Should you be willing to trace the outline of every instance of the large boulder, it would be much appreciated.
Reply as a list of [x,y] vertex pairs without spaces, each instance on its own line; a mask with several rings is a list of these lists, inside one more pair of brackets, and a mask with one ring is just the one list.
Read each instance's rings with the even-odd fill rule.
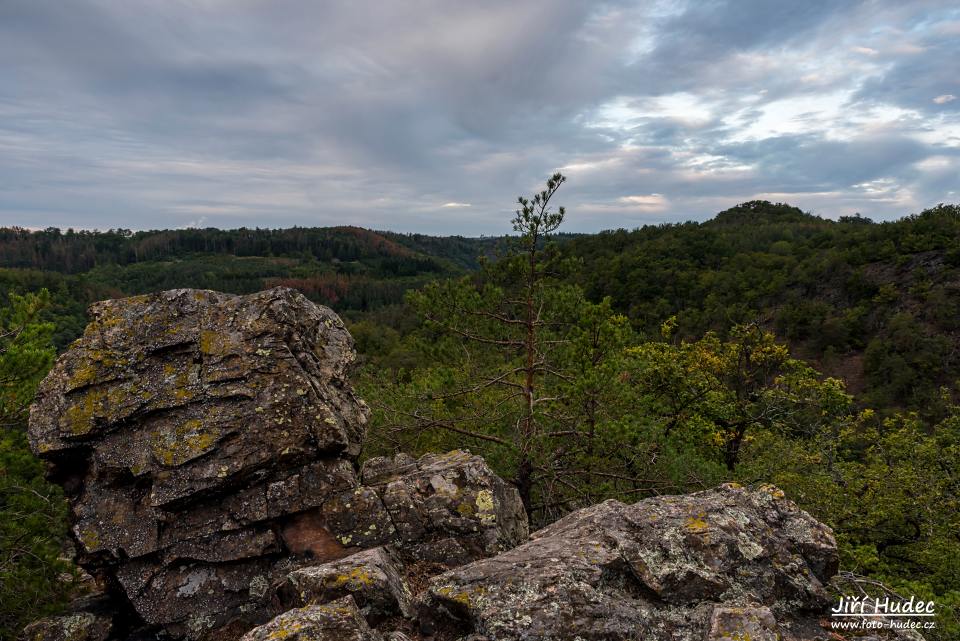
[[362,470],[362,483],[376,489],[397,531],[398,549],[405,560],[444,563],[452,566],[497,554],[525,542],[528,536],[527,518],[517,490],[494,473],[483,458],[458,449],[444,454],[428,454],[417,460],[401,453],[392,459],[379,458],[368,460]]
[[289,515],[320,507],[334,494],[351,491],[359,484],[352,460],[359,451],[369,412],[345,379],[355,357],[351,338],[335,312],[313,304],[294,290],[279,288],[248,296],[231,296],[208,291],[177,290],[98,303],[91,308],[92,320],[82,337],[63,354],[40,387],[30,415],[29,439],[35,452],[52,463],[52,476],[64,484],[70,501],[80,564],[123,591],[145,622],[162,625],[178,633],[196,633],[242,614],[271,581],[283,576],[296,561],[288,553]]
[[[832,628],[828,610],[833,603],[827,585],[837,570],[838,552],[831,530],[797,507],[772,485],[752,489],[730,484],[695,494],[652,498],[630,505],[611,500],[571,514],[531,536],[528,542],[498,555],[478,560],[427,579],[427,583],[391,550],[380,548],[291,573],[281,589],[285,607],[297,607],[248,635],[249,641],[280,637],[290,630],[325,640],[332,624],[346,638],[392,639],[396,641],[635,641],[824,641],[839,637]],[[364,477],[381,483],[397,474],[408,477],[429,466],[403,456],[367,464]],[[875,641],[923,641],[916,633],[889,628],[862,631]],[[409,593],[413,592],[414,621],[408,616]]]
[[652,498],[630,505],[611,500],[574,513],[533,535],[530,542],[494,558],[477,561],[435,577],[420,599],[420,615],[434,629],[478,634],[497,641],[522,640],[717,639],[790,639],[797,620],[816,619],[830,602],[824,584],[836,571],[839,558],[831,530],[803,512],[772,486],[755,491],[728,484],[717,489],[689,495]]

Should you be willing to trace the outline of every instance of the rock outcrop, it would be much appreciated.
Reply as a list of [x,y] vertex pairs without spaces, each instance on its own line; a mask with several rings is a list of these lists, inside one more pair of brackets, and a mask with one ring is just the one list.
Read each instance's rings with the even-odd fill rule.
[[833,638],[825,615],[831,599],[825,586],[837,570],[837,548],[831,532],[771,487],[748,489],[733,485],[688,495],[646,499],[630,506],[613,500],[575,512],[530,536],[518,492],[470,452],[372,459],[356,465],[369,412],[346,380],[354,355],[351,338],[337,315],[287,288],[245,296],[182,290],[99,303],[85,333],[59,360],[41,386],[31,413],[29,437],[35,452],[50,463],[50,476],[64,485],[70,504],[78,563],[95,577],[106,593],[76,606],[72,613],[32,623],[23,633],[29,641],[131,641],[149,638],[246,641],[472,641],[669,639],[675,641],[795,641]]
[[705,630],[713,630],[706,639],[723,639],[725,634],[756,628],[750,639],[808,638],[792,636],[796,625],[814,623],[830,601],[824,585],[838,569],[837,548],[831,531],[791,503],[774,487],[752,490],[730,485],[690,495],[653,498],[630,505],[611,500],[569,515],[532,536],[531,541],[494,558],[477,561],[435,577],[420,600],[420,616],[438,629],[459,629],[502,641],[528,639],[703,639]]
[[516,491],[494,474],[480,458],[460,451],[416,460],[404,457],[367,462],[362,485],[356,463],[369,412],[345,378],[355,356],[351,338],[338,316],[292,290],[279,288],[248,296],[231,296],[208,291],[178,290],[99,303],[91,309],[93,320],[43,382],[31,411],[29,437],[35,453],[51,462],[51,475],[65,486],[70,502],[79,563],[134,609],[131,616],[175,636],[202,637],[214,630],[248,628],[269,614],[274,586],[296,568],[342,558],[360,550],[397,542],[407,562],[463,563],[519,545],[527,536],[525,517]]

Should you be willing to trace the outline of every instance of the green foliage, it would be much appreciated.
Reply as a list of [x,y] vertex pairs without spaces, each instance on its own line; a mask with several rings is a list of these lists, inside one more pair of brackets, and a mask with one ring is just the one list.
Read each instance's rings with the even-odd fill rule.
[[[741,450],[761,433],[797,436],[818,434],[829,424],[849,410],[851,399],[844,391],[842,382],[835,379],[821,380],[818,373],[801,361],[791,358],[786,347],[776,342],[772,333],[763,331],[755,325],[733,327],[729,341],[722,341],[712,333],[695,342],[680,341],[676,344],[652,341],[627,350],[634,359],[630,367],[633,389],[645,414],[657,417],[665,433],[676,431],[705,455],[722,463],[731,474],[740,462]],[[663,328],[667,338],[674,322],[672,318]]]
[[[184,287],[203,288],[241,294],[276,286],[294,287],[313,300],[331,306],[341,314],[354,317],[401,303],[407,290],[419,288],[435,278],[462,273],[464,266],[475,267],[477,255],[494,247],[497,240],[443,239],[371,231],[353,227],[297,228],[282,230],[175,230],[132,233],[125,229],[101,232],[46,230],[0,229],[0,288],[25,293],[44,287],[53,293],[53,303],[44,316],[56,322],[55,344],[61,349],[78,337],[86,323],[86,306],[98,300]],[[434,251],[434,255],[423,254],[423,249]]]
[[953,639],[960,628],[960,546],[956,534],[960,529],[960,410],[954,406],[946,419],[929,428],[915,415],[881,418],[869,409],[828,424],[817,434],[802,439],[766,434],[750,446],[742,472],[746,478],[765,478],[776,484],[803,507],[833,527],[837,534],[844,569],[876,578],[902,593],[933,598],[941,609],[938,638]]
[[61,609],[66,601],[65,587],[61,575],[71,571],[69,564],[60,559],[61,545],[66,535],[66,503],[59,488],[48,483],[43,477],[43,465],[30,454],[23,430],[5,430],[0,436],[0,638],[14,638],[26,623]]
[[26,409],[32,399],[37,385],[52,364],[55,353],[51,343],[53,328],[52,324],[38,321],[39,312],[49,305],[50,295],[45,289],[38,293],[22,295],[9,293],[9,304],[0,310],[0,428],[11,428],[24,423],[26,416]]
[[871,340],[864,353],[869,391],[866,401],[892,401],[899,406],[910,407],[925,407],[927,415],[935,415],[933,409],[943,407],[937,385],[941,378],[944,367],[944,355],[951,351],[951,342],[947,336],[932,333],[909,312],[897,312],[890,317],[882,335]]
[[70,568],[58,558],[66,527],[66,506],[59,489],[44,481],[42,465],[30,453],[25,436],[26,410],[39,382],[52,363],[54,352],[51,342],[54,325],[37,320],[49,303],[49,292],[42,290],[38,293],[21,296],[10,293],[8,305],[0,309],[0,638],[13,638],[26,623],[61,607],[65,598],[64,586],[58,577]]
[[[750,202],[713,224],[669,226],[571,239],[560,249],[532,240],[521,219],[519,249],[470,277],[430,285],[409,299],[425,321],[380,343],[396,366],[366,372],[362,390],[375,407],[374,428],[379,450],[429,451],[467,445],[484,454],[503,476],[521,484],[524,456],[533,470],[532,513],[537,525],[580,505],[610,497],[632,500],[655,493],[692,491],[732,479],[749,484],[771,482],[836,531],[845,569],[873,577],[902,592],[936,600],[941,611],[936,639],[954,639],[959,629],[954,613],[960,601],[960,465],[958,419],[950,377],[951,315],[918,304],[936,300],[948,307],[955,297],[947,262],[939,258],[949,245],[944,229],[958,230],[956,208],[940,208],[892,225],[855,220],[834,224],[786,207]],[[536,328],[534,394],[526,397],[523,283],[540,273],[532,300],[547,322]],[[857,402],[838,377],[825,377],[778,341],[771,329],[828,364],[849,372],[849,358],[863,357],[864,369],[852,379],[867,391]],[[531,435],[521,429],[528,416],[536,427]],[[641,341],[634,327],[660,338]],[[898,413],[898,407],[920,407],[923,413]],[[531,397],[537,401],[529,414],[522,407]],[[883,412],[864,409],[864,403],[877,403]]]
[[960,225],[960,207],[942,205],[896,222],[872,224],[862,219],[835,222],[809,215],[787,205],[754,200],[721,213],[707,223],[651,226],[631,231],[619,230],[574,238],[563,245],[563,253],[583,261],[577,280],[592,301],[610,296],[615,310],[627,315],[637,330],[654,337],[662,320],[676,315],[678,335],[693,340],[712,330],[722,337],[735,325],[759,321],[789,341],[793,350],[828,373],[846,379],[867,403],[882,411],[915,410],[934,420],[944,413],[938,390],[947,386],[954,400],[960,399],[960,360],[940,358],[960,337],[960,262],[956,259]]
[[212,228],[133,232],[122,229],[105,231],[62,231],[56,228],[34,231],[18,228],[0,228],[0,266],[41,269],[74,274],[109,265],[121,266],[175,259],[185,259],[198,255],[214,255],[238,257],[287,257],[310,258],[320,261],[362,262],[368,265],[375,264],[380,271],[397,275],[444,271],[444,266],[435,258],[418,253],[405,246],[403,235],[383,234],[360,228],[347,226],[326,228],[252,229],[221,230]]

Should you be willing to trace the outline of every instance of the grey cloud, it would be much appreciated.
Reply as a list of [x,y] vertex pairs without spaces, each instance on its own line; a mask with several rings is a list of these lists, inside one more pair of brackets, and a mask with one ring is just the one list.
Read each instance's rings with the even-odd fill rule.
[[[574,166],[565,194],[573,228],[588,230],[708,215],[759,193],[782,193],[840,214],[855,206],[875,217],[902,215],[944,197],[960,140],[950,141],[960,100],[936,105],[935,95],[960,94],[953,71],[957,40],[945,26],[956,17],[948,2],[694,2],[679,9],[677,3],[556,1],[470,3],[423,0],[407,3],[190,0],[155,2],[8,0],[0,4],[0,224],[124,227],[178,226],[202,219],[215,226],[343,223],[438,233],[505,232],[513,201],[559,167]],[[809,100],[833,91],[852,93],[848,114],[832,115],[828,132],[817,110],[802,123],[804,131],[743,138],[774,101]],[[597,110],[619,99],[639,109],[653,98],[684,92],[708,114],[694,121],[671,113],[645,113],[620,126],[595,127]],[[914,195],[894,204],[854,186],[887,177]],[[910,109],[915,114],[884,127],[856,116],[865,109],[886,106]],[[893,51],[907,37],[918,45],[912,54]],[[471,208],[443,210],[443,202],[470,202]],[[875,57],[852,51],[856,46],[877,48]],[[935,156],[949,159],[926,166],[920,161]],[[932,141],[939,127],[949,134]]]
[[846,141],[825,140],[819,136],[799,135],[770,138],[760,141],[725,146],[721,150],[725,155],[758,165],[762,175],[770,178],[771,191],[820,191],[844,189],[876,179],[899,175],[908,167],[929,154],[927,146],[905,137],[875,137]]

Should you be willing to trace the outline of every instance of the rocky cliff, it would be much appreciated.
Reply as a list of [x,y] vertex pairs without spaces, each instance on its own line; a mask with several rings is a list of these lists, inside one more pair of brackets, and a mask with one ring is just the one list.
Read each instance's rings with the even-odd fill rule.
[[365,640],[650,639],[751,641],[833,638],[823,619],[831,599],[825,586],[837,569],[837,549],[831,532],[772,488],[747,489],[732,485],[685,496],[652,498],[629,506],[612,500],[577,512],[530,536],[518,494],[479,458],[463,451],[414,459],[404,455],[357,464],[369,412],[346,380],[354,355],[351,338],[337,315],[287,288],[245,296],[185,289],[99,303],[85,333],[60,359],[41,386],[30,417],[30,442],[69,497],[78,563],[95,578],[102,594],[78,601],[72,613],[32,624],[23,633],[30,641],[132,639]]

